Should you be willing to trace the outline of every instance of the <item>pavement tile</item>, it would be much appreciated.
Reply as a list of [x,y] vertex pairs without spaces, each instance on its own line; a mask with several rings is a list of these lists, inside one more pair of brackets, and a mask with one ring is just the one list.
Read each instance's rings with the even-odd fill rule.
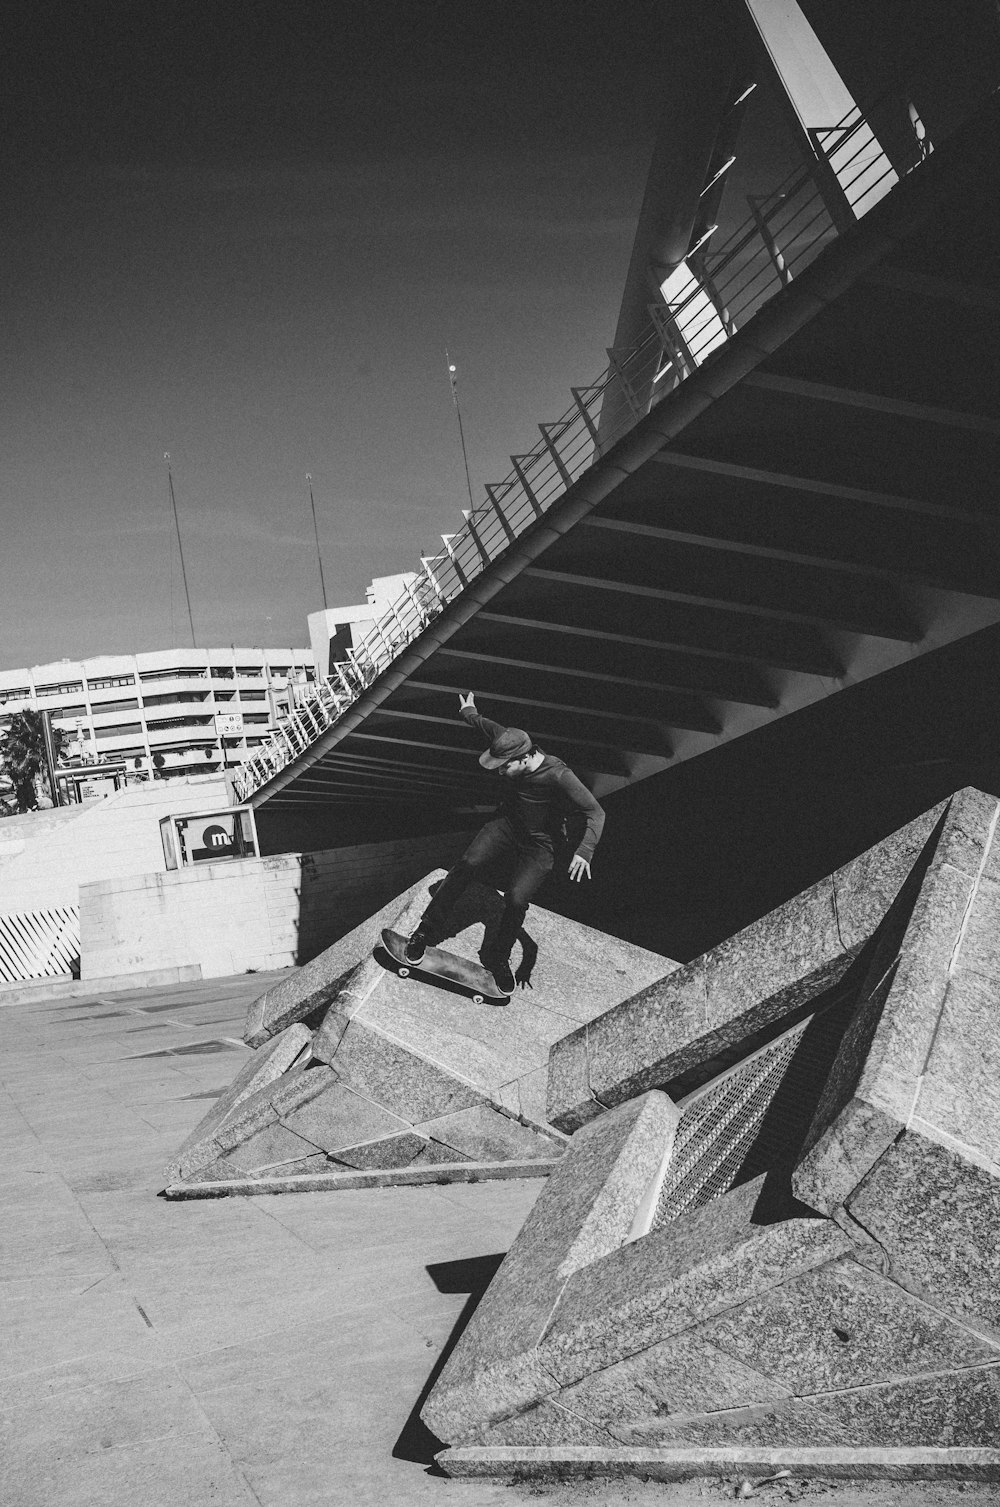
[[[474,1507],[511,1502],[508,1488],[491,1483],[445,1483],[426,1474],[426,1462],[392,1458],[396,1441],[467,1300],[462,1270],[506,1249],[543,1185],[534,1181],[168,1203],[158,1197],[163,1163],[205,1114],[208,1095],[225,1088],[244,1049],[184,1057],[136,1058],[136,1044],[216,1040],[241,1030],[247,1004],[268,981],[261,976],[110,997],[106,1009],[131,1012],[98,1040],[101,1022],[81,1022],[83,1000],[12,1007],[0,1014],[0,1231],[0,1502],[6,1507],[203,1506],[297,1507],[307,1502],[422,1504],[448,1499]],[[169,1015],[182,1010],[191,1030],[169,1025]],[[147,1023],[158,1029],[137,1037],[132,1028]]]
[[[211,1503],[213,1507],[259,1507],[259,1501],[219,1440],[208,1432],[176,1433],[130,1445],[115,1446],[82,1456],[50,1455],[29,1472],[17,1460],[7,1463],[5,1500],[13,1507],[93,1507],[173,1507],[183,1504],[196,1507]],[[6,1479],[0,1468],[0,1490]]]

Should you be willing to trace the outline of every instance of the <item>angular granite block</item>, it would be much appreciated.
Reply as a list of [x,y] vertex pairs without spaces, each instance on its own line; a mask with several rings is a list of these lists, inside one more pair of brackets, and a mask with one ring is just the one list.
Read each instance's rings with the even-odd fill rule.
[[249,1046],[257,1047],[292,1023],[303,1020],[328,1002],[343,986],[350,972],[369,955],[384,926],[394,925],[401,912],[422,897],[426,905],[426,884],[444,876],[445,870],[438,870],[415,884],[310,962],[299,968],[263,994],[249,1006],[244,1039]]
[[849,1200],[848,1211],[885,1250],[893,1279],[922,1296],[936,1308],[976,1327],[983,1326],[994,1336],[1000,1334],[1000,1179],[955,1153],[910,1131],[888,1150]]
[[704,1040],[706,1005],[704,960],[699,960],[656,982],[553,1046],[550,1056],[550,1076],[555,1087],[561,1083],[561,1058],[568,1053],[581,1057],[580,1041],[583,1036],[589,1079],[587,1096],[568,1104],[554,1100],[550,1089],[550,1116],[554,1125],[568,1133],[592,1116],[592,1100],[610,1106],[660,1085],[664,1076],[664,1064],[669,1063],[668,1077],[690,1065],[684,1050],[690,1043]]
[[318,1149],[302,1137],[295,1134],[276,1121],[255,1132],[227,1153],[226,1160],[229,1166],[239,1169],[247,1176],[265,1168],[276,1167],[287,1168],[290,1164],[305,1160],[314,1160]]
[[640,1198],[663,1155],[665,1141],[676,1122],[677,1110],[664,1095],[653,1093],[612,1112],[577,1134],[571,1149],[549,1181],[439,1379],[421,1415],[438,1436],[449,1440],[523,1410],[556,1389],[555,1381],[537,1364],[536,1348],[566,1277],[578,1266],[619,1245],[626,1238]]
[[343,1148],[408,1131],[410,1127],[406,1121],[337,1079],[331,1073],[321,1092],[305,1103],[282,1114],[282,1120],[286,1127],[309,1140],[328,1154],[339,1158]]
[[664,1420],[675,1414],[736,1407],[788,1397],[788,1390],[749,1364],[744,1364],[704,1340],[704,1326],[699,1326],[592,1374],[558,1393],[558,1403],[598,1425],[623,1444],[657,1443],[664,1437]]
[[937,849],[947,813],[958,806],[966,795],[978,797],[980,792],[961,792],[950,802],[941,802],[831,875],[838,930],[845,948],[850,949],[867,940],[893,905],[904,884],[929,844]]
[[415,1050],[354,1019],[350,1024],[332,1061],[333,1068],[344,1080],[369,1099],[391,1106],[400,1117],[414,1124],[436,1116],[449,1113],[483,1102],[485,1097],[470,1083],[464,1082]]
[[708,1343],[778,1382],[789,1395],[815,1394],[931,1372],[1000,1363],[1000,1346],[984,1341],[900,1289],[898,1285],[845,1257],[807,1272],[701,1326],[698,1332]]
[[1000,1367],[994,1366],[956,1371],[948,1375],[916,1378],[906,1384],[847,1391],[822,1399],[823,1410],[847,1445],[889,1445],[902,1436],[915,1445],[932,1445],[944,1442],[953,1447],[984,1445],[995,1447],[1000,1434]]
[[[478,1006],[462,995],[384,970],[371,954],[384,924],[410,932],[425,908],[439,870],[411,888],[313,962],[262,996],[251,1009],[247,1040],[267,1042],[268,1034],[296,1015],[309,1019],[313,1031],[299,1021],[286,1029],[300,1033],[308,1050],[273,1083],[273,1070],[236,1089],[233,1112],[214,1117],[191,1154],[171,1167],[171,1182],[212,1163],[277,1120],[330,1155],[348,1162],[348,1149],[360,1169],[389,1170],[385,1157],[398,1153],[401,1168],[416,1163],[548,1164],[563,1152],[565,1139],[547,1122],[545,1104],[548,1056],[552,1043],[639,986],[676,968],[674,962],[533,906],[514,961],[522,975],[530,970],[532,990],[517,989],[506,1007]],[[445,944],[459,956],[475,960],[504,909],[497,891],[473,884],[453,916],[454,933]],[[418,1127],[431,1119],[441,1123],[425,1135]]]
[[1000,1165],[1000,883],[981,878],[952,958],[946,994],[915,1101],[913,1125],[929,1127],[967,1148],[970,1154]]
[[[600,1104],[611,1105],[654,1087],[664,1087],[737,1052],[742,1041],[822,999],[845,980],[915,869],[928,863],[941,843],[950,843],[968,864],[978,834],[986,834],[984,799],[976,792],[960,792],[947,807],[937,806],[876,847],[694,961],[654,983],[554,1045],[551,1053],[549,1107],[552,1123],[569,1133],[592,1117]],[[968,892],[968,876],[953,868],[955,894]],[[588,1057],[586,1091],[580,1080],[583,1041]],[[946,930],[951,921],[942,917],[935,923]],[[939,857],[935,874],[949,868]],[[878,1105],[892,1115],[890,1104]]]
[[389,1135],[363,1143],[339,1148],[333,1159],[345,1166],[363,1170],[408,1167],[428,1145],[426,1139],[412,1131],[407,1130],[401,1133]]
[[562,1154],[566,1142],[554,1133],[545,1134],[528,1127],[485,1104],[418,1123],[414,1128],[418,1133],[468,1156],[470,1160],[483,1161],[523,1160],[530,1159],[550,1160]]
[[643,1237],[622,1245],[579,1271],[563,1290],[539,1351],[546,1369],[564,1386],[648,1348],[781,1283],[851,1250],[850,1239],[829,1220],[793,1218],[770,1223],[759,1211],[767,1176],[743,1185]]
[[603,1445],[611,1448],[616,1442],[611,1434],[566,1406],[552,1401],[544,1401],[539,1404],[481,1430],[475,1435],[475,1442],[481,1445],[518,1445],[529,1448],[549,1444],[556,1440],[565,1445]]
[[974,879],[949,866],[932,866],[926,877],[904,937],[892,985],[859,1080],[857,1096],[905,1124],[913,1109],[918,1080],[924,1069],[944,1003],[951,962],[973,890]]
[[165,1177],[168,1183],[191,1174],[196,1167],[205,1165],[219,1154],[213,1136],[229,1115],[249,1098],[266,1088],[289,1070],[309,1045],[311,1033],[304,1025],[295,1023],[247,1060],[227,1090],[220,1097],[187,1139],[166,1169]]
[[[555,1045],[549,1068],[549,1112],[566,1128],[583,1125],[428,1398],[423,1417],[453,1445],[500,1451],[575,1451],[614,1462],[625,1450],[714,1451],[934,1452],[936,1465],[994,1445],[1000,1429],[1000,1089],[1000,801],[967,790],[705,957],[653,984]],[[649,1178],[636,1199],[637,1180],[625,1175],[626,1201],[594,1192],[604,1175],[611,1189],[628,1134],[623,1109],[657,1101],[656,1085],[678,1096],[657,1162],[640,1139]],[[572,1196],[578,1174],[587,1196]]]

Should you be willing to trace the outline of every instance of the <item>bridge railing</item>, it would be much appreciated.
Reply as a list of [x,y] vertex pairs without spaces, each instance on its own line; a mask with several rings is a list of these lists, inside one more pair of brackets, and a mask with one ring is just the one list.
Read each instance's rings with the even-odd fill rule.
[[512,469],[500,483],[486,485],[484,495],[453,534],[443,535],[443,550],[421,560],[421,570],[350,653],[273,734],[269,741],[242,765],[234,781],[237,800],[244,801],[315,742],[472,582],[563,495],[580,476],[811,263],[835,237],[864,214],[933,150],[912,105],[897,91],[877,102],[876,117],[892,103],[908,111],[912,141],[890,161],[866,116],[857,110],[827,129],[811,133],[816,156],[793,171],[769,195],[749,198],[750,217],[719,246],[712,247],[713,231],[663,283],[660,300],[649,305],[649,323],[639,341],[627,352],[608,351],[609,363],[592,383],[571,389],[572,403],[559,419],[539,426],[540,438],[531,450],[511,457]]

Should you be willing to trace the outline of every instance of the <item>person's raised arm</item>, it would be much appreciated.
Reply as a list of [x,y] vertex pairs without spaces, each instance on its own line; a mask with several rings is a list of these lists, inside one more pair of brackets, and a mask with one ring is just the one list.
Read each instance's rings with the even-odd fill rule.
[[460,714],[469,725],[475,727],[483,736],[490,745],[494,740],[504,729],[502,725],[482,716],[476,707],[474,693],[459,693]]

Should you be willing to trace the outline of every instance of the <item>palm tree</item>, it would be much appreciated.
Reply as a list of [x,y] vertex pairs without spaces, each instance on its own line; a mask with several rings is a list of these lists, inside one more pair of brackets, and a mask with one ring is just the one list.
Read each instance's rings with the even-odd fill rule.
[[[9,727],[0,739],[0,761],[12,785],[18,813],[23,813],[37,808],[36,780],[40,772],[46,768],[45,744],[42,712],[30,708],[12,716]],[[60,754],[66,735],[62,729],[52,727],[56,758]]]

